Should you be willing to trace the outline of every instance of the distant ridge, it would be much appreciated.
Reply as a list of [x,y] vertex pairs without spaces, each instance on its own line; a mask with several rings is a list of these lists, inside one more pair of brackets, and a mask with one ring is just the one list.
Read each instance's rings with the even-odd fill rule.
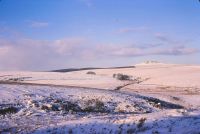
[[123,66],[121,67],[115,67],[101,68],[95,68],[91,67],[85,68],[71,68],[65,69],[53,70],[49,72],[69,72],[78,71],[89,70],[102,69],[114,69],[127,68],[135,68],[135,66]]

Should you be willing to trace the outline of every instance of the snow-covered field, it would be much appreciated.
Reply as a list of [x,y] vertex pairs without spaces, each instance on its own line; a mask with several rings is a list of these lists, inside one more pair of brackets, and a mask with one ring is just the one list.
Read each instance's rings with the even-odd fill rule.
[[[200,134],[200,66],[195,66],[164,64],[139,64],[134,68],[104,69],[92,70],[96,75],[87,74],[88,71],[81,71],[64,73],[46,72],[0,72],[0,133],[84,133],[88,134],[99,133],[145,133],[154,134],[163,133]],[[134,76],[132,81],[120,81],[113,77],[113,75],[119,73]],[[121,90],[116,90],[116,88],[122,86]],[[139,78],[140,82],[133,81]]]

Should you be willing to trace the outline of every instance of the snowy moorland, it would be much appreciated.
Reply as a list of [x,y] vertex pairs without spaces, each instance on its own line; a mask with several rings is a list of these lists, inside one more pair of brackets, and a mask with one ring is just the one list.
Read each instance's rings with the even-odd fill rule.
[[[80,71],[64,73],[46,72],[0,72],[0,133],[33,133],[37,134],[50,133],[83,133],[87,134],[100,133],[127,133],[131,134],[138,133],[147,133],[152,134],[167,133],[196,134],[200,133],[200,79],[200,66],[175,65],[167,64],[141,64],[133,68],[107,69],[90,70],[96,73],[86,73],[89,71]],[[131,78],[124,80],[118,79],[113,75],[120,74],[127,74]]]

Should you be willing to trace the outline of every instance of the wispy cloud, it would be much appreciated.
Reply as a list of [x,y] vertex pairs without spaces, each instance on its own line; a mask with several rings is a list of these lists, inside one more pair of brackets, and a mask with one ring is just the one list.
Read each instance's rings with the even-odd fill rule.
[[164,49],[160,49],[156,50],[151,54],[162,55],[187,55],[194,54],[199,52],[199,49],[187,47],[185,46],[179,46],[177,47],[170,48]]
[[9,46],[0,46],[0,56],[4,56],[5,55],[9,52],[10,52],[11,47]]
[[56,40],[54,41],[52,46],[55,47],[56,52],[57,52],[62,55],[67,55],[71,54],[76,50],[77,50],[82,47],[87,43],[87,39],[83,38],[64,38],[66,39],[62,39]]
[[93,3],[92,1],[94,0],[79,0],[82,2],[88,7],[92,7]]
[[110,52],[109,54],[113,56],[115,56],[122,57],[120,56],[127,57],[141,56],[158,55],[167,55],[171,56],[180,55],[185,55],[194,54],[199,52],[199,50],[195,48],[185,47],[186,46],[182,46],[180,47],[176,47],[160,48],[153,48],[143,49],[139,47],[122,47],[116,48],[112,50],[110,48]]
[[40,28],[49,26],[49,23],[48,22],[36,21],[26,21],[28,22],[30,27],[36,28]]
[[123,27],[125,28],[121,28],[115,31],[116,34],[124,34],[128,33],[141,32],[147,31],[149,28],[145,27]]
[[170,42],[170,43],[175,41],[173,40],[168,36],[162,33],[155,33],[155,36],[158,40],[166,42]]

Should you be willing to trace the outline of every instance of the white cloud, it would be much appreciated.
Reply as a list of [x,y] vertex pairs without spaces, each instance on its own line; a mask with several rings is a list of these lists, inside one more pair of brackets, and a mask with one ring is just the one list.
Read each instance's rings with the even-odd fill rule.
[[13,70],[11,69],[28,70],[45,70],[49,69],[50,70],[54,68],[62,68],[74,63],[74,61],[81,62],[85,61],[86,63],[90,61],[98,61],[99,59],[103,59],[112,61],[112,58],[125,57],[147,56],[152,55],[167,55],[171,56],[178,55],[186,55],[198,53],[199,51],[198,49],[190,47],[183,45],[159,46],[142,48],[140,45],[133,46],[126,44],[121,45],[119,44],[107,44],[109,43],[102,44],[98,44],[98,42],[92,42],[86,38],[76,37],[71,38],[67,38],[54,40],[36,40],[25,38],[20,38],[13,40],[0,39],[0,69],[8,69]]
[[0,57],[2,57],[9,53],[11,49],[11,47],[9,46],[0,46]]
[[56,52],[60,53],[58,54],[67,55],[71,55],[76,49],[76,51],[88,41],[84,38],[64,38],[66,39],[55,40],[53,43],[53,47],[55,47]]
[[86,39],[82,38],[68,38],[50,41],[51,40],[36,40],[24,38],[20,38],[22,39],[12,40],[12,41],[0,39],[0,69],[18,69],[22,70],[43,69],[51,68],[52,66],[51,64],[59,62],[58,65],[62,66],[66,64],[69,59],[74,59],[75,57],[79,57],[81,49],[82,44],[86,42]]

